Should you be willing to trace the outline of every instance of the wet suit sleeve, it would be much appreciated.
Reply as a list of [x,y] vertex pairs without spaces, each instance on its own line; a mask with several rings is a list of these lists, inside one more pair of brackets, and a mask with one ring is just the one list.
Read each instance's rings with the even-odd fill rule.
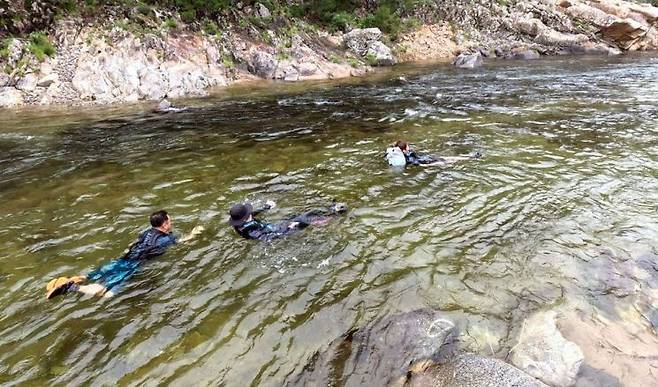
[[415,151],[410,151],[409,153],[405,155],[405,156],[407,160],[407,164],[415,165],[419,165],[420,163],[419,159]]
[[264,206],[257,209],[255,209],[252,211],[252,215],[254,215],[254,216],[264,212],[272,208],[268,205],[264,205]]

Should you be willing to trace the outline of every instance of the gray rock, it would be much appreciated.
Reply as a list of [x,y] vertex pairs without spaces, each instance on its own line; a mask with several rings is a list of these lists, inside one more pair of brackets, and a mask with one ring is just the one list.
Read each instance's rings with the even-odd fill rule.
[[470,69],[481,67],[483,63],[482,55],[478,52],[473,54],[461,54],[454,60],[453,65],[459,68]]
[[366,53],[366,57],[373,59],[375,63],[370,63],[371,65],[382,66],[391,66],[396,64],[396,60],[393,56],[390,48],[381,42],[375,41],[370,44]]
[[261,18],[269,18],[271,17],[271,13],[267,7],[261,3],[257,3],[255,6],[255,11],[257,16]]
[[531,49],[526,49],[528,50],[523,50],[514,52],[512,55],[512,59],[527,60],[531,60],[538,59],[540,58],[540,54],[535,50]]
[[15,88],[11,87],[4,87],[0,89],[0,107],[13,107],[25,104],[24,103],[23,94]]
[[457,331],[454,323],[444,318],[441,313],[428,309],[418,310],[377,320],[334,341],[325,352],[315,355],[302,374],[289,384],[304,386],[329,385],[360,386],[384,386],[406,374],[410,365],[424,360],[439,361],[452,354]]
[[9,75],[2,71],[0,71],[0,87],[4,87],[8,85],[10,81],[10,79]]
[[443,364],[421,364],[412,366],[406,376],[391,385],[393,386],[406,387],[461,387],[465,386],[472,387],[547,387],[544,383],[514,367],[500,360],[481,357],[473,354],[462,354]]
[[35,90],[37,86],[38,78],[33,74],[26,74],[24,77],[19,80],[16,86],[16,88],[22,91],[26,92],[30,92]]
[[344,41],[347,47],[348,48],[360,56],[365,57],[370,46],[374,42],[378,41],[382,35],[382,34],[379,28],[368,28],[364,29],[355,29],[344,35]]
[[267,79],[273,79],[274,77],[277,66],[277,62],[276,58],[272,54],[262,51],[256,51],[252,56],[248,64],[248,70],[252,73],[260,77]]
[[565,339],[556,327],[555,318],[557,314],[553,311],[540,312],[525,320],[517,341],[517,345],[513,345],[511,361],[518,368],[552,386],[561,387],[571,386],[575,384],[577,375],[584,358],[583,353],[577,345]]
[[47,88],[52,84],[58,81],[58,76],[56,73],[52,73],[40,78],[37,83],[37,86]]

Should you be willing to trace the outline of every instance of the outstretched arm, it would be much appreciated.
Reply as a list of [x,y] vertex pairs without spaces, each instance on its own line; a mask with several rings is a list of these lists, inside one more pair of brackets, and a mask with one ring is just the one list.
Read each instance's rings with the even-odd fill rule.
[[252,215],[257,215],[263,212],[273,208],[277,205],[276,204],[274,201],[270,200],[268,200],[263,207],[256,209],[253,210]]
[[205,230],[204,227],[199,225],[200,226],[195,226],[190,233],[182,237],[178,240],[179,243],[183,243],[188,242],[192,240],[197,236],[199,235]]

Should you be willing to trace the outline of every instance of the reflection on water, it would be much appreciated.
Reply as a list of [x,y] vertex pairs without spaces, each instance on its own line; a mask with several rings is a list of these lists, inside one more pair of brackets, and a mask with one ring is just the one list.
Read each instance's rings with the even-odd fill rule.
[[[619,329],[648,348],[658,348],[648,317],[656,307],[658,236],[658,115],[657,60],[650,57],[607,59],[573,59],[495,64],[480,71],[465,72],[445,67],[405,68],[405,82],[392,73],[340,82],[235,88],[211,98],[187,101],[194,109],[176,114],[153,116],[145,106],[2,112],[0,128],[0,382],[8,384],[82,383],[173,384],[279,385],[293,379],[313,355],[342,333],[380,316],[427,306],[448,312],[461,322],[463,348],[503,357],[510,345],[510,329],[535,309],[571,304]],[[43,286],[51,277],[84,273],[117,256],[147,224],[147,214],[158,208],[168,208],[182,233],[201,223],[208,229],[194,245],[178,246],[146,265],[117,297],[106,301],[70,295],[47,303]],[[324,228],[310,229],[269,245],[242,240],[225,224],[227,208],[234,202],[276,200],[279,206],[267,215],[274,219],[324,204],[335,198],[352,206],[350,214]],[[383,159],[384,147],[398,138],[408,139],[420,149],[451,156],[481,150],[484,158],[441,169],[410,168],[402,173],[388,170]],[[641,370],[658,355],[649,350],[628,361]],[[605,369],[607,357],[588,359],[590,366]],[[650,371],[638,380],[658,383]],[[640,311],[629,318],[629,307]]]

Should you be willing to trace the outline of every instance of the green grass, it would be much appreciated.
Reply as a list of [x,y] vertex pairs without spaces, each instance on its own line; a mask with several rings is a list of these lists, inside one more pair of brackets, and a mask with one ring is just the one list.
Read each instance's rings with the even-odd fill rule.
[[56,52],[55,48],[50,42],[48,38],[44,33],[38,32],[33,32],[31,35],[30,33],[28,49],[40,62],[44,61],[46,57],[53,57]]

